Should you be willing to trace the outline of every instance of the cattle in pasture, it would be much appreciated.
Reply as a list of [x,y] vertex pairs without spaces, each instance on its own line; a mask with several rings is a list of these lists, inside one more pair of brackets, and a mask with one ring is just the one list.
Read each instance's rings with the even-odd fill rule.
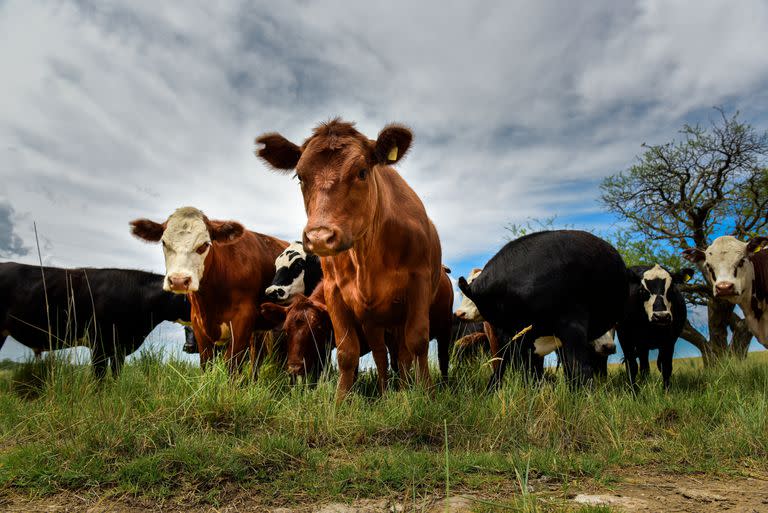
[[[325,304],[324,287],[322,281],[308,298],[300,294],[295,295],[289,305],[266,303],[262,304],[262,314],[276,323],[282,323],[286,335],[287,355],[287,369],[293,383],[298,376],[309,375],[316,379],[327,363],[327,357],[335,346],[331,322]],[[437,340],[438,362],[442,378],[447,380],[450,354],[451,330],[450,318],[453,299],[453,291],[448,275],[444,274],[439,291],[430,311],[430,338]],[[401,348],[394,346],[394,337],[388,331],[385,336],[392,367],[395,367],[398,354]],[[371,350],[363,342],[360,353],[362,357]]]
[[83,268],[68,269],[36,266],[8,262],[0,264],[0,348],[9,335],[38,354],[47,350],[86,345],[91,348],[91,358],[95,375],[100,379],[105,377],[107,366],[111,367],[113,377],[117,377],[126,357],[138,349],[148,334],[162,321],[190,321],[190,305],[186,298],[163,291],[164,276],[136,270]]
[[327,307],[337,339],[337,354],[340,377],[337,390],[337,402],[345,397],[353,383],[363,340],[371,348],[378,373],[380,391],[385,391],[387,380],[387,350],[384,333],[390,331],[399,350],[398,368],[404,376],[415,359],[417,380],[425,386],[432,385],[428,367],[429,313],[442,276],[440,243],[437,232],[418,196],[392,166],[401,160],[411,146],[412,134],[408,128],[394,124],[386,126],[373,141],[355,129],[354,124],[335,119],[316,127],[311,136],[299,147],[275,132],[256,138],[258,156],[275,169],[286,172],[294,170],[300,183],[308,220],[303,232],[304,247],[321,258]]
[[471,285],[463,277],[458,280],[461,291],[474,302],[483,319],[491,323],[501,338],[501,362],[488,385],[491,389],[498,386],[514,351],[524,350],[522,360],[536,372],[541,357],[533,344],[510,345],[510,340],[523,332],[523,341],[535,341],[540,338],[552,337],[548,348],[560,344],[559,353],[567,378],[572,382],[584,382],[592,378],[595,372],[595,351],[589,342],[601,337],[621,319],[628,294],[628,279],[626,266],[616,249],[602,239],[582,231],[561,230],[532,233],[508,243],[489,261]]
[[684,251],[684,257],[690,261],[698,264],[707,279],[711,284],[714,297],[738,304],[744,314],[746,323],[752,333],[762,345],[768,348],[768,253],[765,249],[768,244],[768,237],[754,237],[745,243],[732,236],[721,236],[714,240],[712,244],[704,250],[697,248],[690,248]]
[[[239,369],[244,361],[255,330],[268,330],[273,326],[262,317],[260,308],[266,287],[274,278],[274,263],[277,256],[287,247],[288,243],[276,238],[247,230],[238,222],[209,220],[200,210],[192,207],[178,208],[163,224],[142,218],[131,222],[132,232],[138,238],[151,242],[161,242],[166,264],[166,275],[161,285],[165,290],[188,296],[192,307],[191,317],[194,336],[198,344],[201,366],[206,369],[213,356],[215,345],[225,346],[225,356],[231,372]],[[256,371],[265,352],[262,337],[257,337],[253,366]]]
[[315,254],[306,254],[301,241],[291,243],[275,260],[275,276],[271,284],[265,291],[265,297],[267,301],[286,304],[295,296],[299,294],[308,295],[312,293],[322,278],[322,271],[319,259]]
[[642,376],[649,373],[649,350],[658,349],[657,366],[662,375],[664,388],[669,389],[675,344],[687,320],[687,312],[684,298],[677,285],[686,282],[693,274],[693,270],[688,268],[672,273],[657,264],[653,266],[634,266],[629,268],[630,286],[625,316],[618,326],[617,331],[631,385],[635,385],[638,371],[638,358],[640,363],[639,369]]

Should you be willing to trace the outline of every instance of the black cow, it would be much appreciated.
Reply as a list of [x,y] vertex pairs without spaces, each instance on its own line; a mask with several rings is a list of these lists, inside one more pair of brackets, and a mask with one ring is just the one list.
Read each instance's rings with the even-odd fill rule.
[[301,242],[297,241],[290,244],[275,260],[276,273],[271,285],[265,291],[265,298],[269,301],[284,304],[288,303],[294,297],[300,294],[309,296],[323,277],[319,257],[313,254],[306,253]]
[[[489,384],[490,389],[497,387],[512,356],[511,351],[526,351],[522,361],[529,361],[528,366],[540,373],[541,363],[534,351],[534,341],[554,336],[562,346],[559,353],[567,378],[573,382],[584,382],[592,378],[598,363],[589,341],[597,339],[621,320],[628,294],[628,278],[626,266],[616,249],[600,238],[582,231],[560,230],[533,233],[508,243],[489,261],[471,285],[462,276],[458,284],[463,293],[474,302],[483,318],[494,326],[501,338],[501,363],[495,371]],[[529,326],[533,327],[523,337],[521,343],[510,343],[510,339]]]
[[100,379],[105,376],[107,364],[111,366],[113,376],[117,377],[126,356],[137,350],[148,334],[162,321],[190,320],[190,306],[185,296],[162,291],[164,276],[136,270],[83,268],[69,269],[43,267],[14,263],[0,263],[0,348],[9,335],[36,352],[88,344],[92,350],[92,359],[95,375]]
[[683,283],[693,276],[693,270],[688,268],[672,273],[658,265],[652,266],[634,266],[629,269],[630,284],[629,295],[625,317],[619,324],[617,330],[631,384],[635,386],[638,369],[638,358],[640,362],[639,372],[645,377],[649,372],[648,350],[659,349],[657,366],[662,375],[665,389],[669,388],[674,348],[676,342],[682,330],[687,318],[686,304],[683,296],[675,284]]

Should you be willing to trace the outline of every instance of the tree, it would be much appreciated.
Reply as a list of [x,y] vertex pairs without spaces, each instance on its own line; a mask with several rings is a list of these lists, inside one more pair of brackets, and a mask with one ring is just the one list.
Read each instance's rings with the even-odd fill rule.
[[[671,267],[683,266],[680,255],[683,249],[693,246],[704,249],[719,235],[731,234],[743,240],[764,231],[768,225],[768,132],[760,133],[751,126],[739,121],[737,112],[729,117],[718,107],[719,119],[710,122],[708,129],[698,126],[685,125],[680,132],[681,139],[658,145],[643,144],[644,151],[637,159],[637,163],[625,171],[606,178],[601,184],[603,205],[625,221],[628,228],[617,235],[617,245],[631,263],[661,263]],[[711,284],[707,283],[702,272],[694,281],[681,287],[690,303],[707,306],[709,338],[688,323],[681,336],[700,350],[706,364],[729,353],[745,358],[752,336],[744,321],[734,310],[734,305],[713,297]]]

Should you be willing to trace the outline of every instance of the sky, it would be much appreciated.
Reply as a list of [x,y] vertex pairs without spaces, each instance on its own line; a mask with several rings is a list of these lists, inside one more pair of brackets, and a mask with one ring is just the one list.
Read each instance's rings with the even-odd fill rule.
[[764,130],[768,125],[768,2],[745,0],[737,5],[716,1],[596,1],[430,2],[208,2],[0,0],[0,153],[0,259],[37,263],[36,224],[43,263],[58,266],[113,266],[164,272],[161,248],[132,239],[127,222],[141,216],[163,221],[177,206],[194,205],[214,219],[237,219],[253,230],[293,240],[299,237],[305,218],[297,182],[270,170],[253,156],[255,135],[276,130],[299,144],[317,123],[341,115],[371,138],[388,122],[402,122],[414,129],[415,143],[397,168],[422,199],[441,236],[445,263],[459,276],[488,260],[506,240],[505,224],[556,216],[561,222],[596,231],[608,230],[616,221],[599,204],[599,181],[631,165],[643,144],[670,141],[684,123],[715,119],[714,105],[741,111],[743,119]]

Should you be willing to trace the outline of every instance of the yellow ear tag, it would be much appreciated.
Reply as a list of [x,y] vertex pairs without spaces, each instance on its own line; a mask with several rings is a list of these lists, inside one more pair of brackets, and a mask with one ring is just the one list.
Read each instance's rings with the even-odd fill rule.
[[390,151],[388,155],[388,161],[393,162],[397,160],[398,152],[398,147],[394,146]]
[[685,274],[684,277],[684,282],[688,282],[692,277],[691,275],[687,274]]
[[761,244],[756,247],[753,252],[754,253],[760,252],[765,246]]

